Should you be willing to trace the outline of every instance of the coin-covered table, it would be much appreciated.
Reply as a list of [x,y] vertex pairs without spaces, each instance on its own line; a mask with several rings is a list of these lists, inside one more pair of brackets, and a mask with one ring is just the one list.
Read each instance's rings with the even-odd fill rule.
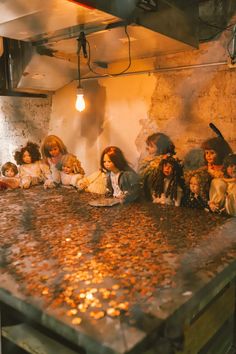
[[4,191],[0,192],[1,202],[0,240],[1,244],[0,259],[1,264],[0,281],[0,298],[2,314],[10,309],[20,315],[26,324],[55,336],[57,340],[78,353],[96,354],[153,353],[223,353],[224,348],[231,346],[234,340],[235,283],[236,269],[236,219],[195,210],[156,205],[148,202],[139,202],[127,205],[116,205],[112,207],[93,207],[88,204],[96,195],[78,192],[74,189],[62,188],[47,191],[40,186],[26,190]]

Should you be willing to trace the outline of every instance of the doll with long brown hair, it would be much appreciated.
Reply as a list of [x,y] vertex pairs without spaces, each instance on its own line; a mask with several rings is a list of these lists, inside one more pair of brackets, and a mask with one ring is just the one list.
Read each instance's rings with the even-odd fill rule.
[[126,203],[134,201],[139,197],[140,191],[140,181],[139,177],[135,171],[130,167],[122,151],[118,147],[114,146],[109,146],[105,148],[101,155],[101,169],[106,172],[107,178],[106,186],[107,188],[107,197],[114,197],[122,203]]
[[167,135],[163,133],[157,132],[159,133],[154,133],[148,136],[146,140],[146,148],[148,155],[143,159],[139,163],[138,171],[141,177],[144,191],[145,197],[150,200],[152,199],[151,192],[152,186],[151,175],[154,170],[157,169],[162,159],[166,157],[175,155],[175,146],[171,139]]
[[180,162],[176,159],[170,156],[162,159],[157,169],[153,171],[151,175],[152,187],[152,198],[154,203],[163,204],[169,205],[180,206],[185,187],[183,175],[183,170]]

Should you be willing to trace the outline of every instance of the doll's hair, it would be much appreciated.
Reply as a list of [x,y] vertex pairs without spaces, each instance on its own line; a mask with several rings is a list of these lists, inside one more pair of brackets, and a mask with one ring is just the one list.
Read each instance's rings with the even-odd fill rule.
[[82,167],[80,162],[75,155],[69,153],[64,155],[63,155],[60,162],[60,167],[57,169],[62,170],[63,166],[70,166],[72,169],[73,173],[77,174],[81,174],[84,175],[84,171]]
[[1,171],[3,176],[5,176],[5,174],[6,170],[11,169],[13,170],[15,176],[16,175],[18,174],[18,169],[16,165],[14,163],[10,162],[6,162],[6,163],[2,165]]
[[183,175],[183,168],[179,160],[172,157],[173,156],[169,156],[166,158],[162,159],[157,169],[154,170],[151,175],[151,180],[152,188],[159,198],[164,191],[164,181],[166,177],[163,172],[163,168],[166,164],[170,164],[171,165],[173,170],[167,190],[165,193],[166,198],[170,196],[172,200],[177,198],[177,190],[179,185],[184,191],[185,185]]
[[43,158],[51,157],[50,152],[50,151],[54,146],[58,146],[59,149],[62,155],[67,154],[67,149],[65,145],[61,139],[55,135],[49,135],[44,138],[44,139],[41,146],[41,151]]
[[105,169],[104,164],[103,158],[104,160],[104,155],[107,154],[115,166],[117,168],[121,171],[126,171],[131,169],[123,153],[118,147],[114,146],[108,146],[103,150],[100,161],[101,169],[106,171],[106,167]]
[[155,145],[157,149],[157,154],[160,155],[167,154],[174,155],[175,153],[175,146],[174,144],[168,136],[162,133],[155,133],[151,135],[146,139],[146,144],[148,145],[155,144]]
[[41,155],[39,149],[39,145],[35,143],[29,142],[27,142],[26,146],[23,147],[19,150],[15,152],[14,157],[14,158],[18,165],[20,165],[24,164],[23,158],[23,154],[27,151],[30,154],[31,158],[31,163],[33,163],[41,159]]
[[202,199],[206,201],[208,201],[209,197],[209,191],[210,187],[211,177],[207,171],[208,170],[202,169],[198,169],[200,170],[191,171],[187,171],[187,172],[184,177],[185,177],[185,181],[188,188],[190,189],[190,182],[193,177],[195,177],[197,180],[199,184],[199,194]]
[[[232,150],[230,146],[223,137],[214,137],[203,142],[202,145],[202,149],[205,150],[213,150],[215,151],[217,156],[216,157],[215,163],[216,165],[220,165],[222,164],[224,159],[228,154],[232,153]],[[205,152],[204,155],[205,157]]]
[[233,154],[230,154],[224,159],[223,164],[223,171],[225,176],[227,177],[231,177],[229,176],[228,176],[227,171],[227,167],[229,167],[231,165],[236,165],[236,153],[231,153]]

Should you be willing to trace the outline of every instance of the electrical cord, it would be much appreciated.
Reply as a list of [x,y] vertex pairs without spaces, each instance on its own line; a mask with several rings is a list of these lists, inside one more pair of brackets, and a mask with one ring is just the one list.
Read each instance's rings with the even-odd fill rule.
[[97,72],[92,68],[91,63],[91,50],[90,45],[87,39],[86,38],[86,42],[88,46],[88,60],[87,64],[90,71],[95,74],[98,75],[104,76],[115,77],[120,75],[126,72],[127,72],[131,65],[131,44],[130,37],[127,30],[127,24],[124,28],[128,41],[128,63],[127,67],[123,70],[121,72],[112,74],[108,73],[100,74],[102,73]]

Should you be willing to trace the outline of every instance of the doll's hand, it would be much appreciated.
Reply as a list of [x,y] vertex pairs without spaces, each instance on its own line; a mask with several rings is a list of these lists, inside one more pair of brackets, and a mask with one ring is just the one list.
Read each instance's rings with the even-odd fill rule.
[[219,205],[213,202],[210,202],[209,200],[208,204],[210,208],[211,211],[214,212],[219,212]]
[[55,187],[55,183],[54,185],[53,181],[49,180],[46,180],[44,183],[44,189],[51,189]]
[[30,186],[30,182],[24,182],[21,187],[24,189],[28,189]]

